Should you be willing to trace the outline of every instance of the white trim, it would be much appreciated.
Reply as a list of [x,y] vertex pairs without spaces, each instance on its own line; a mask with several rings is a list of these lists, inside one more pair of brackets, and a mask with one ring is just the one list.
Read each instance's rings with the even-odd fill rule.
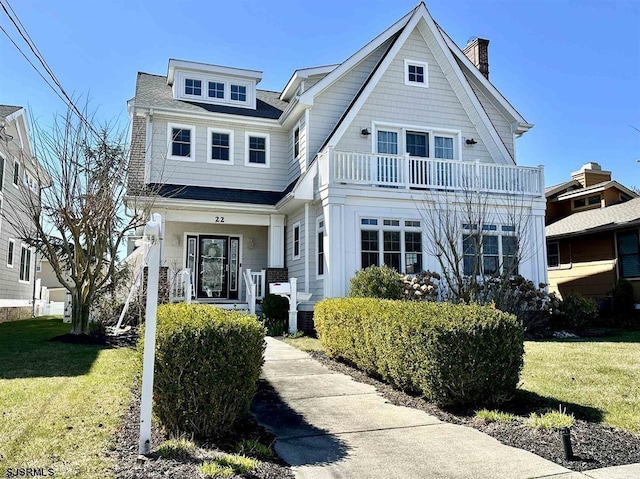
[[[324,279],[324,274],[326,270],[326,262],[324,259],[325,251],[326,251],[324,243],[325,232],[324,221],[323,215],[316,217],[315,248],[315,260],[316,266],[315,270],[316,280]],[[320,264],[319,259],[319,253],[320,255],[318,236],[322,232],[323,240],[323,273],[321,274],[318,273]],[[322,225],[319,224],[322,222]]]
[[[405,85],[410,86],[425,88],[429,88],[428,63],[421,61],[410,59],[404,59],[404,81]],[[415,66],[424,68],[423,76],[424,82],[411,81],[409,78],[409,66]]]
[[[227,129],[215,127],[207,127],[207,163],[226,165],[234,165],[234,130]],[[218,133],[225,134],[229,136],[229,160],[219,160],[211,158],[212,144],[212,133]]]
[[[31,261],[33,254],[33,252],[30,247],[22,242],[20,253],[20,264],[19,268],[18,283],[23,284],[30,284],[32,279],[31,274]],[[29,262],[25,271],[27,274],[29,279],[25,280],[19,278],[23,275],[22,264],[22,258],[25,250],[29,252]],[[14,255],[15,257],[15,252]]]
[[309,247],[310,243],[309,234],[309,213],[310,209],[308,201],[304,208],[304,271],[305,287],[304,291],[309,293],[310,285],[309,286],[310,279],[310,274]]
[[[292,260],[299,260],[301,257],[301,247],[302,243],[301,241],[302,237],[301,234],[302,232],[301,227],[301,223],[302,222],[298,221],[292,225]],[[296,228],[298,231],[298,255],[295,254],[295,234]]]
[[176,69],[185,71],[202,72],[200,73],[226,75],[250,79],[261,81],[263,71],[236,68],[211,64],[175,59],[169,59],[168,67],[167,82],[169,85],[173,84],[175,71]]
[[[175,123],[167,122],[167,159],[179,161],[195,162],[195,148],[196,144],[195,139],[196,133],[196,129],[195,125],[190,125]],[[172,155],[173,133],[173,128],[180,129],[187,129],[191,131],[190,140],[190,155],[187,157],[180,156],[176,156]]]
[[[270,134],[266,133],[261,133],[246,131],[245,134],[245,166],[251,167],[264,168],[270,168]],[[265,163],[254,163],[249,161],[249,145],[251,137],[261,138],[265,138]]]
[[[7,260],[6,264],[8,268],[14,268],[15,260],[16,249],[15,246],[15,239],[9,237],[8,241],[7,256]],[[9,245],[13,245],[12,250],[11,259],[11,263],[9,263]]]
[[147,111],[156,116],[170,117],[188,120],[200,120],[207,121],[218,120],[230,123],[240,124],[245,126],[248,124],[262,127],[263,128],[271,128],[281,130],[281,125],[279,119],[263,119],[256,117],[249,116],[235,117],[228,114],[212,112],[207,112],[206,114],[194,112],[188,112],[182,109],[162,108],[158,108],[152,105],[150,106],[137,105],[136,110],[143,114]]
[[462,134],[461,130],[420,125],[413,125],[380,121],[372,121],[371,129],[372,153],[377,153],[377,133],[379,130],[388,131],[394,131],[398,133],[398,155],[402,155],[406,154],[406,132],[426,133],[429,137],[429,142],[428,146],[429,158],[435,158],[435,136],[453,138],[454,154],[453,160],[462,160]]

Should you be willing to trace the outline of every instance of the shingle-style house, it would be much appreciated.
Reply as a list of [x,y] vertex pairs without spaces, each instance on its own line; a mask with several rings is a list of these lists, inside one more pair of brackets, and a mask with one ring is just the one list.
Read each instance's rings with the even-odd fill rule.
[[4,216],[13,214],[14,206],[23,201],[22,190],[26,188],[37,194],[38,187],[38,166],[31,149],[28,121],[26,111],[23,107],[17,106],[0,105],[0,275],[0,321],[6,318],[27,317],[31,315],[34,294],[40,294],[34,288],[36,263],[34,251],[21,241],[10,223]]
[[[301,304],[300,310],[312,311],[315,300],[346,295],[350,277],[362,267],[385,263],[407,273],[439,269],[437,260],[428,253],[424,216],[417,204],[448,200],[453,208],[463,207],[462,193],[468,189],[485,193],[492,215],[517,198],[525,207],[533,253],[522,259],[518,272],[537,282],[546,281],[543,169],[516,166],[515,139],[532,127],[488,80],[487,40],[475,39],[462,51],[433,20],[423,2],[340,64],[297,69],[280,93],[258,89],[263,73],[259,71],[170,59],[166,76],[138,73],[135,96],[128,105],[132,120],[130,195],[142,194],[144,185],[153,185],[159,193],[153,210],[163,216],[164,238],[162,258],[171,280],[176,271],[188,268],[195,286],[193,294],[198,301],[245,302],[247,285],[242,272],[267,270],[267,282],[296,276],[300,290],[312,293],[311,301]],[[497,215],[486,220],[495,239],[483,254],[497,258],[508,254],[500,239],[513,234],[513,225],[501,224]]]
[[633,283],[636,302],[640,302],[640,200],[637,193],[612,179],[610,171],[604,171],[598,163],[587,163],[580,170],[573,172],[571,180],[546,189],[547,205],[547,224],[546,228],[549,289],[560,294],[577,293],[600,300],[610,297],[617,281],[623,278]]

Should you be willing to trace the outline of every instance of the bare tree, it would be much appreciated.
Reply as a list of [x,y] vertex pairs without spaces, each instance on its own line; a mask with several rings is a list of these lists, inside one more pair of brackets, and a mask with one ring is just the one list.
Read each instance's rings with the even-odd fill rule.
[[[113,292],[118,279],[118,251],[125,242],[127,234],[144,224],[151,206],[149,200],[128,202],[132,205],[125,215],[123,201],[127,193],[128,155],[125,132],[116,130],[110,125],[96,129],[70,112],[58,118],[51,129],[46,131],[36,125],[32,127],[35,154],[40,166],[36,187],[22,186],[22,203],[4,214],[25,243],[30,245],[49,261],[59,282],[70,291],[72,299],[72,334],[88,334],[90,309],[99,295]],[[153,198],[151,193],[144,198]]]
[[[444,295],[450,300],[456,302],[477,301],[483,285],[490,281],[506,285],[512,277],[519,273],[519,265],[536,254],[531,239],[531,226],[530,205],[523,197],[515,195],[491,198],[488,194],[468,187],[459,193],[448,192],[427,196],[418,207],[423,218],[426,248],[428,253],[437,259],[441,272],[441,280],[444,284]],[[501,238],[502,242],[501,254],[497,243]],[[495,288],[500,292],[508,288]]]

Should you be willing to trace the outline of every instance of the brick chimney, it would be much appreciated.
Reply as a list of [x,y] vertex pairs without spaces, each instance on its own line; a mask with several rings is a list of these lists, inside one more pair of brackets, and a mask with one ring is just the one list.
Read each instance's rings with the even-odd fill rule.
[[588,187],[603,182],[611,180],[611,171],[604,171],[598,163],[594,162],[590,162],[583,165],[580,170],[571,173],[572,180],[576,180],[584,187]]
[[489,40],[478,38],[470,40],[467,45],[463,50],[463,52],[469,59],[488,80],[489,76],[488,48]]

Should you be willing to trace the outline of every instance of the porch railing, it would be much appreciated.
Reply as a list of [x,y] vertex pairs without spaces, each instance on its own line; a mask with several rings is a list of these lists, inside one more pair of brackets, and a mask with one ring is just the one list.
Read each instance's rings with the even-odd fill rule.
[[170,302],[183,302],[190,303],[193,295],[193,287],[191,279],[191,272],[189,268],[186,268],[176,273],[171,284],[170,293]]
[[243,276],[245,281],[246,291],[246,300],[248,304],[249,312],[251,314],[255,314],[257,295],[257,285],[255,281],[254,282],[254,277],[250,269],[244,269]]
[[468,190],[488,193],[509,194],[544,197],[544,188],[543,167],[529,167],[483,163],[478,160],[472,162],[430,158],[340,151],[328,148],[319,154],[319,161],[321,185],[333,183],[356,184],[390,188],[453,191],[464,191]]
[[250,271],[252,270],[246,270],[249,271],[253,282],[256,286],[256,299],[260,300],[264,299],[265,293],[265,284],[266,270],[262,270],[258,272]]

